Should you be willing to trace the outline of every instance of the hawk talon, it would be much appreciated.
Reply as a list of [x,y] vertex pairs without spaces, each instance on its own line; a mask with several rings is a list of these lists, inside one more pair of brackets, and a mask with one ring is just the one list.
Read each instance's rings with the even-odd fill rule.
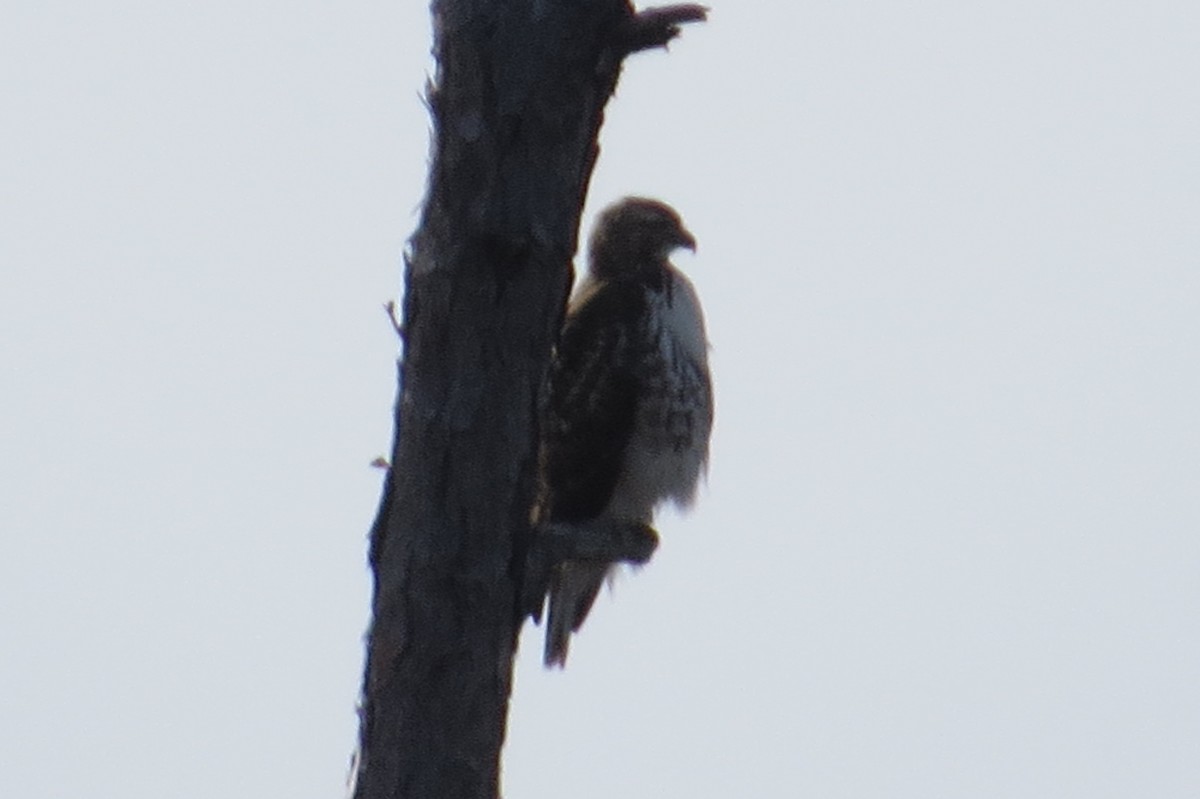
[[566,561],[576,561],[609,564],[623,562],[642,566],[650,560],[659,543],[658,531],[648,525],[636,521],[625,522],[609,519],[599,518],[578,523],[548,523],[535,527],[533,540],[528,553],[521,594],[521,618],[532,616],[535,621],[540,621],[542,602],[548,588],[551,574],[556,566]]

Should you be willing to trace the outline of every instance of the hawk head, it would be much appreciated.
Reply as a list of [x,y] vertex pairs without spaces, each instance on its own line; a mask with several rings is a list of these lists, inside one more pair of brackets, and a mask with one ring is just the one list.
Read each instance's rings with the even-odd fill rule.
[[677,212],[669,206],[659,201],[640,197],[627,197],[609,206],[599,215],[589,244],[591,273],[598,279],[604,279],[635,275],[645,269],[662,267],[675,249],[684,248],[695,251],[696,245],[695,238],[683,225]]

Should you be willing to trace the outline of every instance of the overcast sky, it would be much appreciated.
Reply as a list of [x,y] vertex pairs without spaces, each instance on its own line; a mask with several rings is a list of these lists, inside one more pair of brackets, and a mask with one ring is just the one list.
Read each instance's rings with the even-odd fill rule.
[[[720,2],[670,50],[631,58],[609,114],[587,214],[627,192],[659,196],[678,207],[701,246],[680,261],[707,305],[717,397],[712,470],[696,511],[660,518],[663,543],[653,562],[600,599],[562,674],[540,670],[541,630],[526,630],[517,673],[503,780],[510,799],[695,797],[1195,799],[1200,793],[1200,97],[1200,7],[1193,0],[1124,2]],[[424,191],[428,120],[419,98],[429,61],[425,3],[9,1],[0,17],[0,453],[0,795],[30,799],[337,798],[352,747],[370,586],[364,551],[383,476],[368,463],[389,450],[396,341],[380,306],[399,291],[401,252]]]

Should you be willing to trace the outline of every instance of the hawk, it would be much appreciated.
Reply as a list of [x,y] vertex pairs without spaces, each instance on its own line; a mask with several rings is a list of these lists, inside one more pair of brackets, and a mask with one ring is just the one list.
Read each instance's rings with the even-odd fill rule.
[[[599,520],[650,525],[656,507],[670,500],[680,507],[690,506],[708,458],[713,406],[703,314],[693,284],[667,259],[678,247],[695,251],[695,241],[671,206],[651,199],[629,197],[601,212],[590,241],[588,273],[568,309],[550,370],[539,457],[541,483],[537,515],[539,521],[570,525]],[[614,564],[601,561],[566,561],[556,566],[549,580],[545,665],[565,665],[570,634],[580,628]]]

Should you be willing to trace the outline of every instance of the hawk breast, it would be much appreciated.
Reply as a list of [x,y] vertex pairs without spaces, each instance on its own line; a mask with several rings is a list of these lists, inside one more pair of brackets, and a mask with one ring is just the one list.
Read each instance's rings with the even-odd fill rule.
[[642,363],[639,368],[639,392],[634,427],[624,453],[624,465],[606,512],[613,516],[650,522],[655,506],[669,500],[684,508],[692,502],[708,457],[708,447],[713,415],[712,392],[707,362],[707,341],[703,316],[694,287],[685,276],[669,266],[661,288],[648,290],[642,329]]

